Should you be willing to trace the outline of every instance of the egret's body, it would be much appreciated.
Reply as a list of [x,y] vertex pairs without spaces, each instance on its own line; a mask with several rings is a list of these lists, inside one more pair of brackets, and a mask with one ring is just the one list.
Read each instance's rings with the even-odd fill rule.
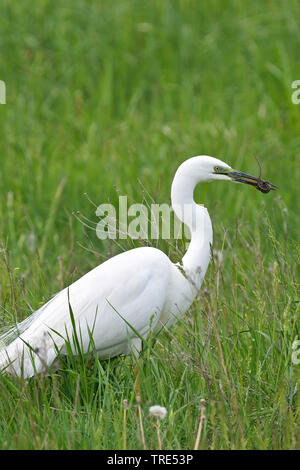
[[[68,287],[62,290],[47,303],[18,326],[20,335],[0,350],[0,369],[4,369],[8,372],[29,377],[44,370],[54,362],[57,355],[57,348],[64,354],[66,338],[72,339],[74,327],[71,320],[70,305],[72,309],[78,335],[84,352],[88,352],[91,333],[99,357],[104,358],[132,352],[133,348],[138,352],[141,348],[141,337],[146,338],[150,325],[154,331],[170,325],[185,313],[193,301],[201,285],[209,263],[212,240],[212,228],[210,218],[206,208],[195,203],[193,197],[194,188],[199,182],[217,179],[231,180],[234,176],[228,176],[233,170],[223,162],[212,157],[200,156],[191,158],[182,164],[177,171],[172,186],[172,206],[179,219],[187,225],[191,232],[191,243],[180,265],[172,263],[162,251],[149,247],[136,248],[115,256],[92,270]],[[0,341],[8,343],[15,333],[15,329],[1,336]],[[214,171],[221,168],[226,174]]]

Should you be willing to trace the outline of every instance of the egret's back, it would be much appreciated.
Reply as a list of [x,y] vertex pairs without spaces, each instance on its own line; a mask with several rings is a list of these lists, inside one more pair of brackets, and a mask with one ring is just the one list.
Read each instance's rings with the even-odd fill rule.
[[100,357],[111,357],[118,354],[130,352],[130,339],[136,339],[136,330],[142,338],[147,335],[151,321],[154,328],[168,298],[168,283],[171,269],[173,265],[164,253],[154,248],[144,247],[128,251],[114,257],[100,265],[60,292],[32,316],[32,321],[27,320],[28,327],[10,344],[0,351],[0,368],[7,367],[9,371],[27,377],[43,370],[53,362],[57,354],[57,349],[65,354],[65,338],[73,338],[74,328],[71,321],[70,306],[71,306],[78,335],[81,339],[81,345],[84,352],[88,351],[91,332],[95,345]]

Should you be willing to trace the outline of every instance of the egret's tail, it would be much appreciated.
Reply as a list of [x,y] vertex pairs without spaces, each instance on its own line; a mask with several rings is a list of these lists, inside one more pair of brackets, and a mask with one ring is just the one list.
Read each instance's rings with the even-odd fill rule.
[[52,338],[46,330],[42,331],[40,327],[35,328],[35,322],[42,312],[42,309],[39,309],[23,321],[15,326],[7,329],[0,336],[0,373],[7,373],[28,378],[47,369],[51,365],[55,358],[57,353]]

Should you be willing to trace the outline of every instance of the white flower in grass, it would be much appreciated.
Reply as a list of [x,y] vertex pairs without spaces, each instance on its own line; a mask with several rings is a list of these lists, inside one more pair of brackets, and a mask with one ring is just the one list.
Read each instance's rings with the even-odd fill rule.
[[149,414],[157,418],[158,419],[163,419],[166,417],[167,413],[167,409],[164,407],[157,405],[153,406],[152,405],[149,409]]

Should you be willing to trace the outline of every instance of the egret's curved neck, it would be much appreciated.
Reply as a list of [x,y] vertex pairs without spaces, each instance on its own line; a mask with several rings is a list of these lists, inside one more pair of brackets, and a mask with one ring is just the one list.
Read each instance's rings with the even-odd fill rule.
[[209,263],[211,247],[213,237],[211,221],[207,209],[203,206],[196,204],[193,197],[194,189],[196,185],[200,182],[192,162],[188,160],[179,167],[176,173],[172,184],[171,195],[172,206],[175,213],[179,220],[188,226],[191,234],[191,241],[187,251],[182,260],[183,267],[186,273],[193,281],[198,289],[200,287]]

